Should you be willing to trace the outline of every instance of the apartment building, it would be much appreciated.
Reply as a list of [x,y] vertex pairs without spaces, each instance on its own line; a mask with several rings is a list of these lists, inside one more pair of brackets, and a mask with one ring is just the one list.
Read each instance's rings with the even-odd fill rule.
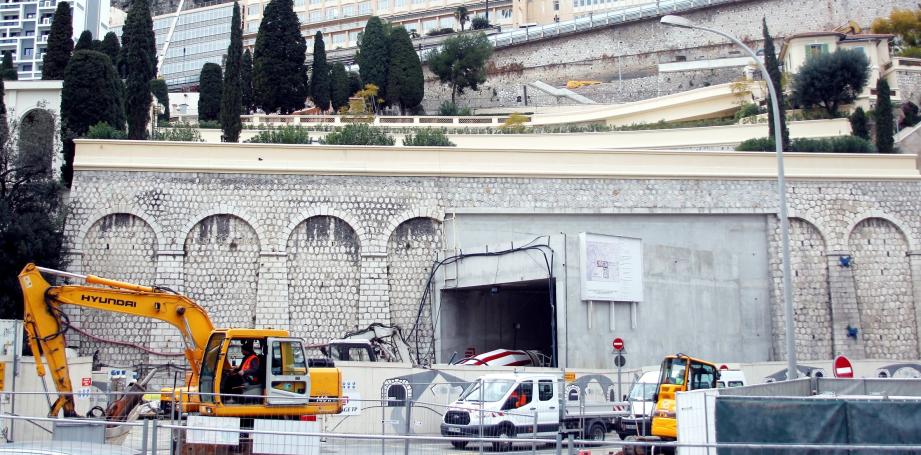
[[[40,79],[43,58],[52,21],[57,5],[57,0],[41,0],[37,1],[19,0],[1,0],[0,5],[0,53],[11,52],[20,80]],[[77,0],[70,2],[73,9],[73,37],[75,41],[84,30],[89,30],[99,39],[109,31],[109,0]]]

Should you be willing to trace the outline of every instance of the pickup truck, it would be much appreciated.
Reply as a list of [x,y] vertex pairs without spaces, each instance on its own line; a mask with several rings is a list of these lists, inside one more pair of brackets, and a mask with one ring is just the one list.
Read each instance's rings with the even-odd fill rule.
[[[576,433],[577,438],[603,440],[608,432],[616,430],[620,417],[625,414],[626,403],[602,401],[588,403],[584,401],[567,401],[561,414],[560,409],[563,390],[560,375],[542,373],[507,373],[484,375],[469,385],[449,407],[443,418],[440,431],[443,436],[474,437],[482,436],[497,439],[493,444],[494,450],[509,450],[517,437],[555,439],[557,434]],[[452,446],[459,449],[466,447],[468,441],[451,441]]]

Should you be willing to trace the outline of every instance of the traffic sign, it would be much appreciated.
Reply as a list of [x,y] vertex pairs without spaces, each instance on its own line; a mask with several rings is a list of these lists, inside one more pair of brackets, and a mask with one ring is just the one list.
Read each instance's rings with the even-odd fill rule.
[[722,364],[719,368],[719,370],[724,371],[729,369],[728,365],[724,364]]
[[624,348],[624,341],[620,338],[615,338],[613,341],[612,345],[614,349],[618,351],[622,351]]
[[619,368],[624,366],[626,362],[625,356],[618,354],[614,359],[615,365]]
[[835,358],[833,368],[833,373],[836,378],[853,378],[854,374],[851,362],[848,358],[842,355],[840,355]]

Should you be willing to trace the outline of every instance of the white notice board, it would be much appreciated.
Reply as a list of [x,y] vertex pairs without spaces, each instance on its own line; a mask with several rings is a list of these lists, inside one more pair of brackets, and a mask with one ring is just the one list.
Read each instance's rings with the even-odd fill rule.
[[643,302],[643,251],[641,239],[588,233],[579,233],[581,277],[581,301],[604,301]]

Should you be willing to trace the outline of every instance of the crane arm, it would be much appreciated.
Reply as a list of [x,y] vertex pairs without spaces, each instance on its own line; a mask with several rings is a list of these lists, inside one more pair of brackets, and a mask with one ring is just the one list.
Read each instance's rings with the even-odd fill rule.
[[[36,359],[36,368],[40,378],[46,374],[40,357],[44,354],[56,388],[60,395],[48,415],[56,417],[62,409],[65,416],[76,416],[67,361],[65,353],[68,319],[61,306],[70,305],[160,320],[171,324],[180,331],[184,344],[184,354],[192,370],[192,384],[197,382],[204,347],[214,327],[205,310],[187,297],[161,289],[106,279],[90,275],[86,276],[48,269],[29,264],[20,272],[19,281],[24,295],[24,325],[27,332],[29,345]],[[115,289],[78,285],[52,286],[43,278],[42,273],[84,280],[88,284],[104,285]]]

